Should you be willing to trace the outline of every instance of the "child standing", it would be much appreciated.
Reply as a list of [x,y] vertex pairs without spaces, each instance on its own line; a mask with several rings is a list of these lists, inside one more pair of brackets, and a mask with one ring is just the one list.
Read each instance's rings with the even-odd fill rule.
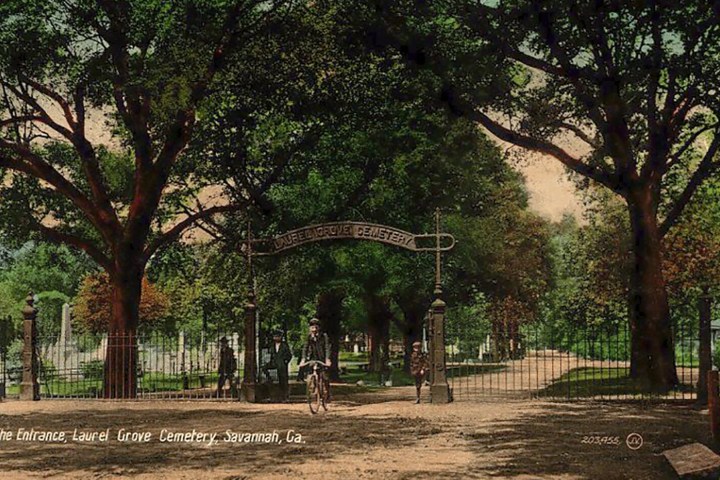
[[412,344],[413,350],[411,354],[410,363],[410,373],[415,377],[416,395],[416,404],[420,404],[420,398],[421,388],[424,381],[425,375],[428,369],[428,363],[426,354],[421,351],[421,342],[417,341]]

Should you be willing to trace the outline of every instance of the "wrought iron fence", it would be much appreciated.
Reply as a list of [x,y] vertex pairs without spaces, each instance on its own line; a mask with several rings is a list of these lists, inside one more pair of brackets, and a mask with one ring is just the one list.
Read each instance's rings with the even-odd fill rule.
[[617,322],[604,325],[575,325],[571,328],[557,326],[550,322],[538,322],[521,325],[514,329],[493,329],[468,331],[450,319],[447,328],[447,359],[448,379],[455,399],[471,398],[477,396],[498,396],[524,398],[542,398],[567,400],[580,399],[612,400],[619,399],[696,399],[699,374],[699,334],[696,320],[676,321],[673,330],[675,363],[679,382],[672,390],[660,394],[651,392],[643,381],[634,378],[631,374],[631,340],[627,322]]
[[[2,348],[0,351],[0,398],[3,398],[7,396],[7,391],[9,385],[15,382],[19,382],[17,375],[18,371],[16,370],[14,371],[9,367],[6,349]],[[13,378],[13,374],[15,378]]]
[[[37,338],[38,376],[41,398],[103,398],[107,397],[148,399],[152,398],[207,399],[217,398],[230,399],[237,398],[243,360],[239,335],[235,333],[207,335],[203,334],[191,335],[182,333],[173,336],[157,333],[142,335],[132,335],[120,332],[114,332],[108,335],[80,335],[70,339],[59,336],[42,336]],[[11,390],[17,389],[17,385],[11,385]]]

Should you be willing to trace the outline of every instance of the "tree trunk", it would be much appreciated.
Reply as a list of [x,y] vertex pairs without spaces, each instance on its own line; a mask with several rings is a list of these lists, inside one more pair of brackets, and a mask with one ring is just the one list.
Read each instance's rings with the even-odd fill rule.
[[104,398],[135,398],[137,393],[137,339],[136,335],[139,319],[139,308],[142,285],[142,269],[134,272],[130,269],[125,269],[120,274],[111,276],[112,288],[112,313],[107,345],[105,364],[105,373],[103,394]]
[[392,317],[392,313],[389,308],[388,302],[378,296],[372,295],[366,300],[368,319],[368,332],[370,339],[371,348],[370,353],[369,369],[371,372],[380,373],[384,371],[389,357],[388,347],[389,343],[389,329]]
[[321,322],[321,328],[329,337],[331,348],[330,358],[332,363],[329,373],[332,381],[340,381],[339,368],[339,351],[340,339],[342,332],[342,315],[343,317],[342,304],[345,294],[340,290],[330,290],[319,294],[316,312],[318,318]]
[[678,383],[675,365],[674,350],[668,298],[662,267],[661,237],[657,222],[657,202],[650,188],[644,187],[628,194],[628,205],[631,225],[633,260],[629,293],[631,344],[631,377],[646,384],[649,389],[660,392],[667,391]]
[[410,374],[410,361],[412,350],[412,344],[416,341],[422,341],[422,330],[425,317],[429,305],[417,302],[409,302],[400,306],[403,312],[404,322],[395,322],[403,334],[404,348],[403,368],[406,373]]

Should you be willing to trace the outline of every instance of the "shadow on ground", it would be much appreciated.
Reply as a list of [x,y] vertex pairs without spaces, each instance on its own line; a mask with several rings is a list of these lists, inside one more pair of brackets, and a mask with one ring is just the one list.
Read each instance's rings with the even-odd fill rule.
[[[126,409],[119,405],[116,411],[75,410],[70,413],[0,416],[0,428],[15,431],[19,428],[71,432],[75,428],[87,430],[103,430],[110,427],[110,442],[86,444],[71,442],[66,443],[8,442],[0,443],[0,463],[6,472],[19,470],[60,474],[82,471],[118,475],[152,474],[168,467],[197,470],[215,467],[241,468],[243,472],[284,473],[294,463],[302,463],[313,458],[329,459],[336,455],[362,451],[369,447],[391,448],[410,439],[419,439],[432,434],[432,429],[418,420],[403,418],[364,416],[361,421],[356,417],[328,414],[313,416],[304,412],[285,410],[264,412],[260,410],[196,409],[191,411]],[[227,428],[237,432],[278,432],[283,441],[290,430],[301,433],[307,443],[299,445],[285,443],[281,445],[220,443],[211,447],[198,444],[160,443],[157,436],[164,427],[176,433],[196,430],[209,433],[216,432],[221,441]],[[150,431],[154,439],[149,443],[126,443],[115,440],[120,427],[132,431]]]
[[[496,467],[484,470],[481,478],[504,477],[541,478],[573,478],[615,480],[649,480],[676,479],[677,475],[662,455],[662,451],[698,441],[717,451],[719,446],[712,441],[707,416],[687,406],[668,405],[612,404],[591,403],[575,404],[550,404],[539,413],[521,415],[511,421],[497,422],[484,431],[469,432],[465,431],[458,434],[469,441],[471,450],[501,460]],[[639,433],[643,438],[644,444],[637,451],[628,447],[626,440],[630,433]],[[467,471],[468,477],[478,472]]]

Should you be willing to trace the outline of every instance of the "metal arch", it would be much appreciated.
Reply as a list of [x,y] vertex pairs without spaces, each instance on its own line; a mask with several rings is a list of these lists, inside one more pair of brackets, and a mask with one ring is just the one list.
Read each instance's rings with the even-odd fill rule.
[[[331,240],[346,239],[373,241],[417,252],[438,251],[448,251],[455,247],[456,241],[453,235],[447,233],[429,234],[415,234],[393,227],[380,224],[363,222],[331,222],[311,225],[291,230],[274,237],[254,238],[250,240],[250,245],[270,244],[270,251],[262,252],[252,248],[252,256],[269,256],[298,247],[305,244]],[[439,239],[438,244],[446,239],[450,241],[449,246],[419,247],[416,241],[422,239]],[[240,251],[246,252],[248,241],[244,241]]]

